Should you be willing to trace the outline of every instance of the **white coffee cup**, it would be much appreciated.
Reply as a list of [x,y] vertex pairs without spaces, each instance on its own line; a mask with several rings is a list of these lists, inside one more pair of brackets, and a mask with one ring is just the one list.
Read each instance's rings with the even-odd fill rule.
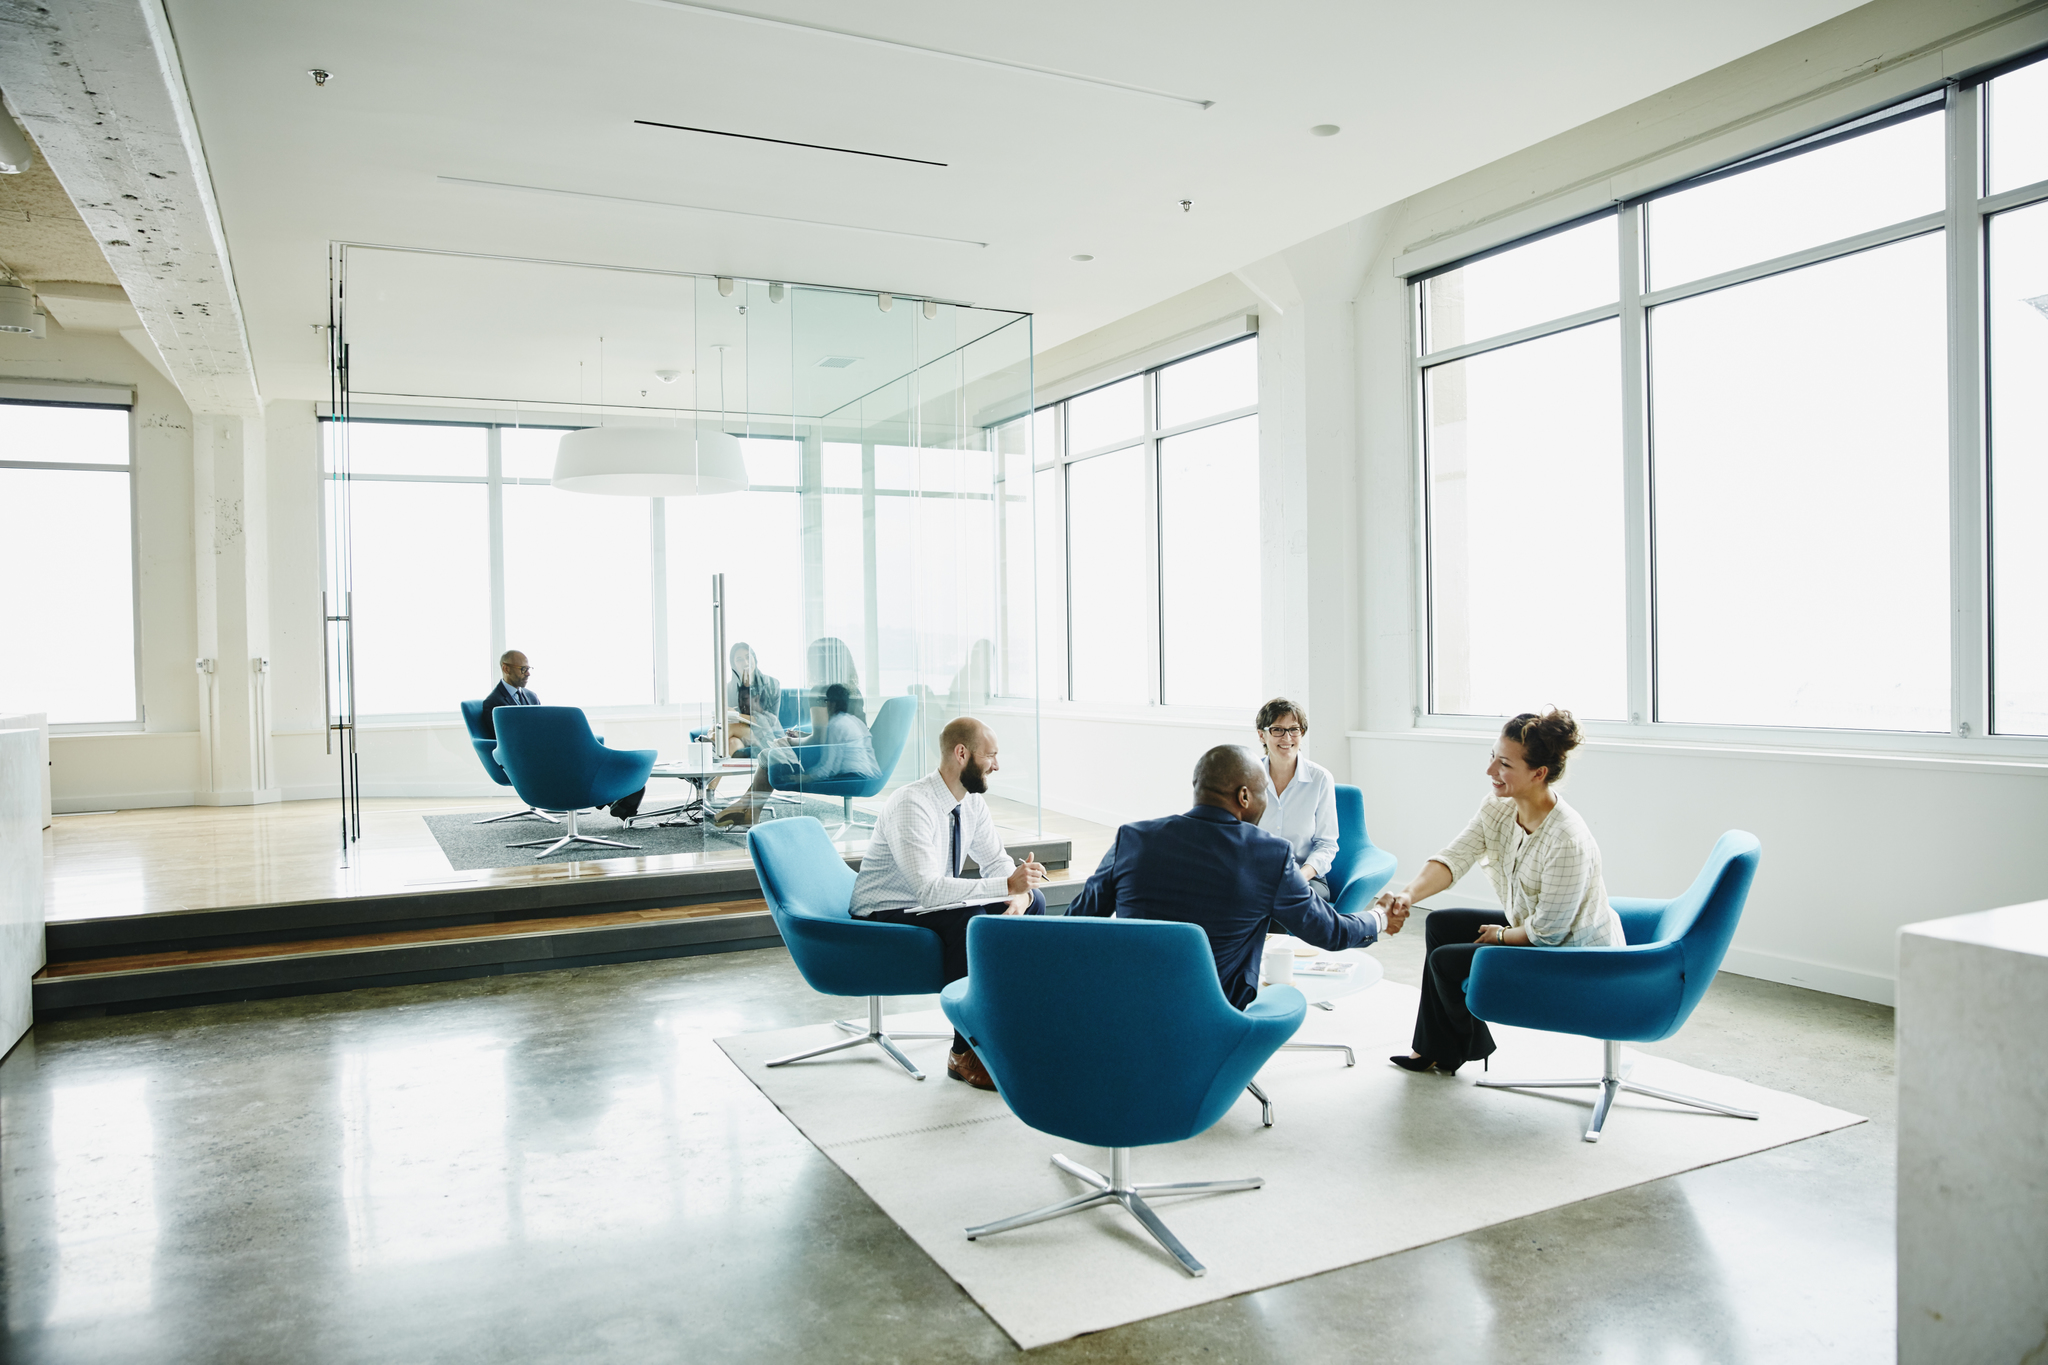
[[1294,958],[1292,944],[1286,937],[1276,935],[1267,937],[1263,958],[1263,979],[1270,984],[1292,983],[1294,970]]
[[707,742],[694,742],[687,746],[685,761],[690,767],[700,770],[711,767],[716,762],[712,745]]

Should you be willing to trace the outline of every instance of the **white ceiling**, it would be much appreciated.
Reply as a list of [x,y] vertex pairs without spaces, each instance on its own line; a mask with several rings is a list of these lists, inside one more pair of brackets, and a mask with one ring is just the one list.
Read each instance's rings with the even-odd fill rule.
[[[1041,350],[1851,9],[1843,0],[1719,0],[1710,6],[1614,0],[1475,0],[1455,6],[1351,0],[1269,3],[1043,0],[1031,6],[913,0],[886,5],[774,0],[773,15],[1213,100],[1210,107],[635,0],[168,0],[177,46],[196,113],[265,397],[324,398],[329,242],[348,241],[852,286],[1033,311]],[[945,168],[637,126],[641,118],[944,161]],[[580,192],[578,196],[450,183],[451,179]],[[323,89],[305,74],[314,65],[334,72]],[[1334,138],[1308,135],[1321,122],[1343,126]]]

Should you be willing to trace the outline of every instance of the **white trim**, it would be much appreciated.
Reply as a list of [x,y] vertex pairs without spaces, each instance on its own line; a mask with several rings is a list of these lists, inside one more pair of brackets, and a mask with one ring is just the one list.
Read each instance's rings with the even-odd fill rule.
[[118,386],[85,382],[0,379],[0,401],[42,402],[92,404],[133,408],[135,402],[135,391],[132,386]]
[[52,797],[52,814],[67,814],[111,811],[117,813],[129,810],[184,807],[193,805],[195,793],[189,789],[134,793],[122,793],[76,797]]
[[1036,388],[1032,394],[1033,410],[1050,406],[1077,395],[1152,370],[1243,337],[1256,335],[1260,326],[1257,312],[1238,309],[1227,317],[1188,330],[1134,352],[1089,367]]
[[[1591,735],[1580,746],[1587,750],[1757,761],[1815,763],[1928,771],[1967,772],[2048,780],[2048,758],[2018,756],[1996,757],[1981,753],[1982,746],[1972,743],[1972,754],[1812,748],[1729,742],[1690,742]],[[1403,731],[1347,731],[1346,739],[1477,745],[1497,733],[1493,720],[1466,730],[1418,729]]]
[[1896,979],[1892,977],[1736,945],[1729,948],[1721,968],[1721,972],[1788,985],[1888,1006],[1896,1004]]

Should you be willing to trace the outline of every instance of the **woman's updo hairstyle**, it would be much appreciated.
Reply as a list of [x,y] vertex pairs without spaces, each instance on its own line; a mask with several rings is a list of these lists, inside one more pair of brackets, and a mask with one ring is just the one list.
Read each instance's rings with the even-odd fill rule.
[[1570,712],[1553,707],[1540,714],[1523,712],[1507,722],[1503,728],[1502,737],[1522,744],[1527,765],[1547,769],[1547,782],[1556,783],[1564,776],[1567,754],[1584,739],[1580,728]]

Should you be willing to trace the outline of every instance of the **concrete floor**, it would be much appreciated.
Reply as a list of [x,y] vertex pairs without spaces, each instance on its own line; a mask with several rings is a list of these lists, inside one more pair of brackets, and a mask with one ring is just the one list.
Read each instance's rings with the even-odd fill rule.
[[[844,1010],[805,989],[784,952],[774,950],[42,1025],[0,1067],[0,1280],[8,1362],[327,1362],[983,1361],[1019,1354],[998,1328],[725,1060],[713,1037],[825,1020]],[[1316,1277],[1040,1350],[1048,1361],[1759,1362],[1879,1361],[1893,1356],[1893,1016],[1884,1008],[1724,974],[1681,1036],[1652,1050],[1872,1117],[1871,1123]],[[1422,936],[1413,930],[1379,949],[1393,980],[1416,981]],[[1499,1172],[1473,1178],[1514,1179],[1514,1152],[1502,1152]]]

